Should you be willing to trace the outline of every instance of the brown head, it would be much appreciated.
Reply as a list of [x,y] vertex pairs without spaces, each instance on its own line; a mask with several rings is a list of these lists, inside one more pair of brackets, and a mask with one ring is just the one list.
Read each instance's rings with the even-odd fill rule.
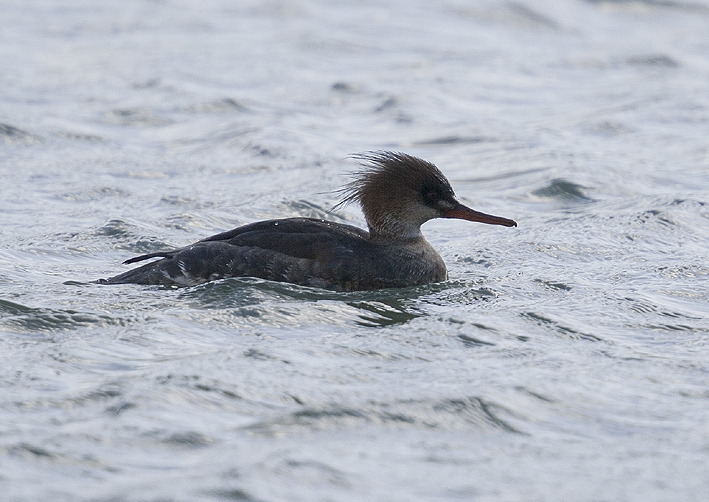
[[373,238],[380,237],[399,239],[420,238],[420,225],[433,218],[453,218],[511,227],[517,225],[515,221],[482,213],[468,208],[457,200],[448,180],[434,164],[407,154],[396,152],[381,151],[353,155],[365,167],[356,176],[341,192],[344,196],[338,206],[357,201],[361,206]]

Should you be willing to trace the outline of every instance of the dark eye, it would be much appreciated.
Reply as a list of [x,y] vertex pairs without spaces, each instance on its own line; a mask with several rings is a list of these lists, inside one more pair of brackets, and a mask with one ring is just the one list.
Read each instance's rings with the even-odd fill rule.
[[426,202],[426,203],[430,204],[434,204],[438,202],[440,200],[441,196],[438,192],[434,191],[425,191],[423,195]]

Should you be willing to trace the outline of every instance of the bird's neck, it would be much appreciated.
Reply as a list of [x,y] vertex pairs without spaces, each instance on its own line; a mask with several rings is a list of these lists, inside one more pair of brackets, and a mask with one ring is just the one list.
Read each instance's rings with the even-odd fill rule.
[[389,218],[383,217],[373,221],[368,221],[370,240],[377,241],[405,242],[409,243],[424,240],[419,224],[395,218]]

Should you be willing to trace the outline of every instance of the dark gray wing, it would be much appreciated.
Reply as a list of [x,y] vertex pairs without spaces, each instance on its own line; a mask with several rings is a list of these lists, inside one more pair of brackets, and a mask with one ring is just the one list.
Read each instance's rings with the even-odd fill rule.
[[356,267],[352,265],[357,256],[367,255],[371,244],[367,241],[368,233],[352,226],[308,218],[294,218],[258,222],[209,237],[192,245],[176,250],[146,254],[126,261],[132,263],[157,257],[164,258],[103,281],[104,283],[175,284],[188,285],[197,284],[221,278],[246,276],[320,287],[338,287],[352,280],[351,276]]

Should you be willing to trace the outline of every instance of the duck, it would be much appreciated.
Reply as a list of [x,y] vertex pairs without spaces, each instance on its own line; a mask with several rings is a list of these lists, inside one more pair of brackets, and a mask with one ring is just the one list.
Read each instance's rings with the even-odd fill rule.
[[448,180],[433,163],[405,153],[388,151],[373,151],[352,156],[362,167],[348,184],[340,190],[341,200],[333,209],[355,202],[361,206],[368,229],[323,219],[298,217],[259,221],[208,237],[182,248],[151,253],[127,259],[124,265],[154,260],[113,277],[96,281],[101,284],[130,284],[192,286],[231,277],[248,277],[340,291],[354,291],[409,287],[445,281],[448,277],[447,268],[441,256],[422,235],[421,227],[425,222],[437,218],[457,219],[515,228],[518,224],[513,220],[476,211],[459,202]]

